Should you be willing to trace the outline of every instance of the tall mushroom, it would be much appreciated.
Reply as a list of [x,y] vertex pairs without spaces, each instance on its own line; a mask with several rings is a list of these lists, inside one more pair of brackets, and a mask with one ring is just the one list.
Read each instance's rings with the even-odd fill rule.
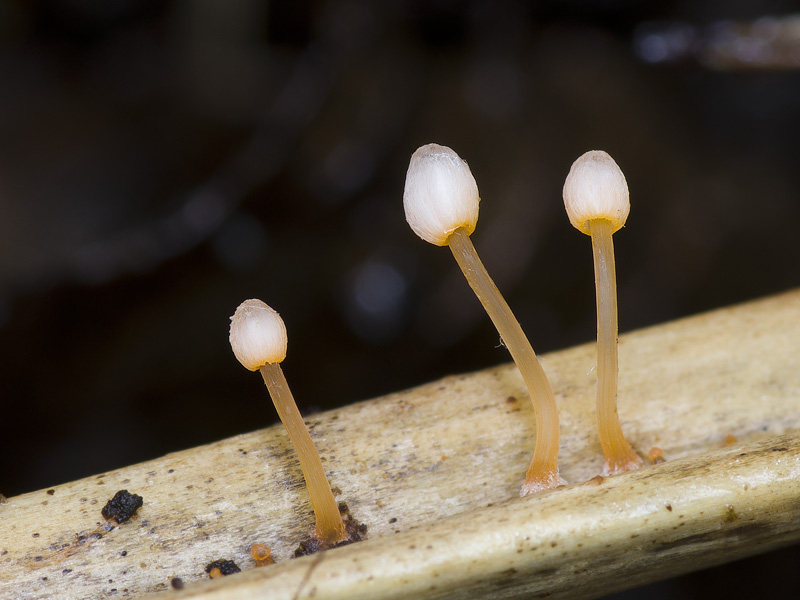
[[286,356],[287,336],[285,325],[279,314],[259,299],[251,299],[243,302],[236,310],[231,319],[229,339],[235,356],[243,366],[251,371],[260,370],[279,416],[285,427],[298,456],[316,518],[314,535],[328,548],[347,539],[347,532],[323,468],[321,460],[294,400],[280,365]]
[[480,260],[469,236],[474,231],[478,217],[479,198],[477,185],[466,162],[448,147],[429,143],[415,151],[411,158],[406,178],[403,200],[406,218],[413,231],[424,240],[438,246],[448,245],[468,282],[488,313],[517,366],[529,391],[536,421],[536,441],[533,457],[520,493],[525,495],[565,483],[558,471],[559,422],[557,408],[552,390],[531,346],[519,324]]
[[563,195],[566,210],[571,224],[583,233],[591,236],[595,271],[597,318],[597,415],[599,436],[605,459],[603,474],[608,475],[636,469],[643,463],[623,435],[617,411],[618,363],[618,324],[615,263],[612,235],[624,225],[630,210],[628,186],[622,171],[613,159],[604,151],[591,151],[584,154],[574,162],[564,184]]

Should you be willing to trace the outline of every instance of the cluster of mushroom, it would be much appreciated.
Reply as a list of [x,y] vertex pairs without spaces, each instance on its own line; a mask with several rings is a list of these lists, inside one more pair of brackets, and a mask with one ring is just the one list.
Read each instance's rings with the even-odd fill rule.
[[[533,404],[536,427],[536,441],[533,457],[520,493],[525,495],[563,484],[558,469],[559,426],[558,411],[550,384],[519,324],[480,260],[469,237],[476,227],[480,200],[476,182],[466,162],[450,148],[435,144],[421,146],[412,156],[406,177],[404,200],[406,218],[413,231],[424,240],[436,245],[449,247],[467,280],[488,313],[521,373]],[[612,236],[626,221],[630,207],[627,183],[619,167],[606,152],[592,151],[584,154],[572,166],[563,189],[564,202],[570,221],[578,230],[591,236],[594,257],[598,320],[597,337],[597,407],[599,436],[605,459],[604,476],[637,468],[642,462],[622,434],[616,407],[618,369],[616,283]]]
[[[470,238],[477,224],[480,200],[476,182],[466,162],[448,147],[428,143],[412,155],[406,178],[403,200],[407,222],[418,236],[435,245],[449,247],[468,282],[483,305],[520,371],[532,401],[536,423],[536,441],[532,460],[520,493],[524,495],[565,484],[558,471],[559,430],[558,410],[550,384],[525,334],[479,258]],[[642,462],[622,434],[616,408],[618,365],[616,287],[612,234],[624,225],[629,211],[628,187],[621,170],[607,153],[592,150],[573,163],[562,192],[570,223],[592,238],[596,281],[598,322],[597,367],[597,405],[599,436],[605,457],[604,476],[637,468]],[[286,356],[287,336],[285,324],[277,312],[260,300],[250,299],[242,303],[231,318],[230,341],[235,357],[250,371],[260,371],[281,420],[298,455],[316,519],[314,535],[323,549],[348,541],[348,533],[325,474],[321,460],[296,405],[280,365]],[[254,557],[270,559],[269,552],[254,548]]]

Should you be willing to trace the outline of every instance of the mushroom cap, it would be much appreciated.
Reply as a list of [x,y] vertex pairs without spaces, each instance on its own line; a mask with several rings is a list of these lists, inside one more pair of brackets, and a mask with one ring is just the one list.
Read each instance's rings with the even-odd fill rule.
[[412,155],[406,177],[403,200],[406,219],[414,232],[425,241],[440,246],[446,245],[449,237],[456,229],[464,227],[469,235],[474,231],[478,217],[480,199],[476,182],[466,162],[458,154],[448,147],[435,144],[427,144],[417,149]]
[[589,235],[588,221],[595,219],[606,219],[612,222],[614,233],[624,225],[630,210],[629,192],[626,180],[620,168],[610,155],[603,151],[588,151],[574,162],[566,179],[563,190],[564,203],[571,224],[580,231]]
[[284,322],[276,311],[260,300],[256,299],[250,299],[243,302],[236,310],[231,319],[229,339],[235,356],[244,367],[252,371],[256,371],[266,364],[279,363],[283,361],[286,355],[287,347],[287,334]]

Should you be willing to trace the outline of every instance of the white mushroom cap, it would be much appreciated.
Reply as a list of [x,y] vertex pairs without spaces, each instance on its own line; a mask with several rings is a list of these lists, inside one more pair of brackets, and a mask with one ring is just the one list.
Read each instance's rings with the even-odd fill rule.
[[566,179],[563,190],[564,203],[571,224],[580,231],[589,235],[588,221],[595,219],[606,219],[612,221],[614,233],[624,225],[630,210],[629,192],[626,180],[620,168],[609,154],[603,151],[588,151],[574,162]]
[[286,355],[287,347],[287,334],[285,325],[279,314],[261,300],[255,299],[250,299],[243,302],[236,310],[231,319],[229,340],[235,356],[244,367],[252,371],[256,371],[266,364],[279,363],[283,361]]
[[466,162],[448,147],[435,144],[427,144],[416,150],[411,158],[406,177],[403,201],[407,221],[415,233],[424,240],[439,246],[446,245],[449,237],[455,230],[462,227],[466,228],[469,235],[474,231],[478,217],[480,199],[476,182]]

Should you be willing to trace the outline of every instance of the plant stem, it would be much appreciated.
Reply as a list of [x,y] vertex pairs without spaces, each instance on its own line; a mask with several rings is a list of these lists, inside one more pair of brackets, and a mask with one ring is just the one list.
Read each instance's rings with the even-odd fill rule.
[[302,418],[279,363],[265,364],[260,370],[279,416],[285,427],[298,456],[316,518],[315,535],[327,545],[332,545],[347,538],[345,527],[329,484],[319,455]]
[[618,320],[615,263],[612,235],[613,225],[609,219],[594,219],[589,222],[589,229],[592,241],[595,274],[597,318],[597,414],[599,438],[605,458],[604,475],[619,473],[637,468],[642,464],[642,460],[634,451],[623,435],[617,411],[618,367]]
[[494,324],[517,366],[529,391],[536,421],[536,441],[533,458],[526,475],[526,480],[521,491],[521,496],[565,483],[558,473],[559,422],[558,412],[553,393],[545,374],[528,340],[509,307],[483,265],[465,229],[459,227],[448,239],[449,246],[464,275]]

